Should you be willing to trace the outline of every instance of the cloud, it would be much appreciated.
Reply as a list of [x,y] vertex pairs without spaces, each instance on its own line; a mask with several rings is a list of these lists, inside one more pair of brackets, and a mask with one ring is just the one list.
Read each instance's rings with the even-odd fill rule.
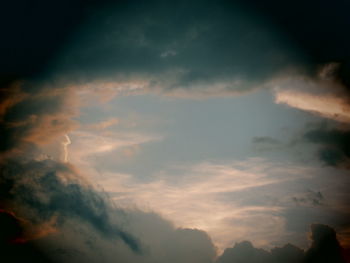
[[315,95],[305,92],[289,90],[285,90],[277,92],[276,97],[276,103],[282,104],[283,103],[288,105],[288,106],[303,110],[308,111],[326,118],[332,119],[340,122],[349,123],[350,121],[350,106],[346,99],[337,97],[333,95]]
[[1,258],[13,262],[21,262],[30,260],[34,260],[36,262],[40,262],[44,263],[51,262],[47,256],[31,242],[24,242],[23,237],[24,228],[21,225],[22,222],[12,213],[1,210],[0,213],[0,228],[1,232],[0,239],[0,244],[2,249]]
[[[59,160],[63,152],[63,161],[67,161],[67,145],[72,132],[77,126],[75,120],[79,103],[89,103],[96,93],[102,103],[119,94],[133,95],[148,92],[172,96],[199,98],[209,96],[240,94],[266,86],[269,80],[290,67],[305,68],[297,47],[288,46],[276,29],[237,6],[225,1],[218,3],[165,3],[156,1],[149,4],[130,1],[124,4],[110,5],[103,1],[102,7],[93,1],[87,7],[80,1],[68,4],[64,1],[47,4],[42,1],[33,8],[19,8],[16,1],[3,18],[12,23],[5,31],[7,41],[2,41],[1,81],[0,102],[1,207],[5,212],[1,212],[2,228],[10,232],[2,241],[6,251],[17,259],[35,257],[39,262],[47,259],[37,248],[48,251],[63,262],[114,262],[116,258],[122,262],[212,262],[216,252],[208,235],[197,229],[177,229],[158,215],[139,211],[130,211],[118,208],[83,179],[74,167]],[[188,209],[190,202],[178,204],[179,197],[186,201],[197,200],[199,205],[189,207],[195,212],[206,212],[217,205],[216,200],[210,202],[212,196],[253,190],[284,182],[278,178],[273,178],[259,172],[256,166],[249,171],[241,170],[225,165],[206,163],[192,169],[198,175],[206,172],[208,176],[201,181],[195,176],[178,184],[188,191],[185,195],[170,183],[162,180],[134,188],[144,197],[148,195],[159,203],[157,191],[163,187],[164,198]],[[248,218],[264,218],[259,234],[275,229],[283,229],[284,220],[278,214],[280,207],[273,205],[258,205],[253,197],[251,207],[238,209],[233,217],[225,218],[227,223],[231,218],[245,225],[245,231],[257,222]],[[76,132],[88,146],[80,156],[106,153],[121,146],[137,144],[149,140],[141,136],[120,142],[112,136],[102,136]],[[341,102],[325,95],[341,121],[347,120],[347,109]],[[335,114],[323,111],[311,95],[299,93],[313,108],[302,108],[333,118]],[[63,40],[85,14],[88,22],[63,46]],[[23,239],[22,226],[37,237],[23,244],[11,244],[19,236]],[[217,210],[223,214],[233,208],[225,205]],[[21,78],[31,80],[20,82],[10,82]],[[83,97],[87,100],[77,101],[76,94]],[[291,106],[302,107],[298,104],[288,101]],[[101,127],[107,128],[112,123],[104,123]],[[294,175],[304,170],[290,171]],[[3,77],[10,72],[16,76]],[[343,154],[347,154],[346,149],[340,147]],[[198,225],[204,224],[196,216]],[[238,233],[236,237],[243,237],[245,233]],[[54,53],[62,46],[61,53]],[[58,60],[50,60],[54,54]],[[62,22],[62,13],[67,18]],[[56,157],[49,157],[52,151]],[[169,209],[170,204],[162,204]]]
[[338,263],[345,262],[342,249],[336,237],[336,232],[330,227],[326,225],[316,224],[311,225],[311,234],[312,244],[310,248],[305,255],[305,262],[336,262]]
[[[3,88],[7,95],[1,103],[2,113],[0,123],[0,132],[2,139],[0,144],[1,154],[5,155],[18,152],[27,149],[47,144],[54,141],[58,137],[65,134],[75,128],[78,124],[71,119],[77,114],[78,101],[71,90],[63,88],[62,89],[37,86],[33,83],[27,82],[23,82],[14,87],[12,85]],[[13,88],[12,92],[7,91]]]
[[263,136],[261,137],[254,137],[252,140],[253,146],[255,150],[262,151],[266,151],[279,149],[284,147],[283,143],[280,141],[271,137],[267,136]]
[[318,127],[310,129],[304,133],[303,138],[305,141],[315,144],[319,146],[318,153],[318,158],[324,163],[329,166],[338,167],[349,168],[350,152],[349,146],[350,144],[350,131],[346,129],[342,129],[334,127],[326,127],[323,125]]
[[[67,243],[63,248],[63,255],[54,254],[59,258],[69,257],[76,253],[76,259],[82,255],[88,259],[93,253],[88,250],[92,248],[109,258],[120,258],[127,262],[134,262],[141,258],[154,263],[156,259],[162,262],[172,259],[184,262],[211,262],[215,254],[214,246],[204,232],[193,229],[177,229],[171,225],[164,228],[166,235],[153,237],[155,233],[147,232],[145,228],[156,229],[168,224],[166,220],[161,219],[144,227],[147,213],[114,208],[112,204],[84,181],[73,166],[48,158],[41,158],[29,151],[23,151],[22,155],[17,153],[6,160],[1,176],[2,181],[4,206],[14,208],[29,221],[36,225],[37,230],[40,226],[57,229],[57,233],[47,232],[38,241],[59,237],[57,243],[68,241],[61,235],[76,236],[77,244]],[[155,206],[168,218],[182,218],[184,226],[209,230],[209,233],[218,233],[214,240],[224,240],[226,244],[217,242],[222,250],[227,243],[248,237],[254,240],[260,246],[268,246],[270,241],[284,233],[285,221],[280,203],[257,201],[257,197],[244,201],[251,202],[248,206],[241,205],[242,200],[238,198],[236,204],[220,203],[220,198],[225,199],[225,195],[253,191],[266,187],[280,185],[286,181],[294,180],[306,170],[294,167],[276,166],[277,172],[293,174],[293,178],[269,176],[271,165],[255,159],[252,163],[238,162],[234,164],[204,163],[188,168],[193,174],[184,174],[177,183],[165,180],[147,183],[141,187],[134,182],[132,178],[118,178],[116,186],[115,201],[118,205],[137,197],[150,202],[150,207]],[[51,119],[63,112],[63,119],[71,120],[75,113],[74,109],[78,104],[69,100],[68,90],[51,90],[39,89],[38,94],[27,92],[27,97],[17,102],[7,104],[2,124],[15,123],[20,127],[24,127],[30,131],[14,139],[16,149],[25,149],[23,142],[17,144],[18,141],[24,141],[36,147],[43,149],[53,141],[63,136],[74,127],[50,132]],[[70,132],[69,136],[80,137],[81,143],[90,146],[85,149],[80,157],[104,153],[122,146],[128,146],[147,141],[143,136],[132,136],[120,139],[120,134],[104,133],[99,130],[84,133],[80,131]],[[218,211],[209,217],[207,223],[201,216],[209,211]],[[33,120],[27,128],[27,122],[34,114],[43,120],[37,122]],[[141,219],[134,224],[128,222],[136,213]],[[181,215],[174,213],[175,209],[179,211],[192,211]],[[90,257],[92,262],[98,262],[96,254]],[[51,133],[41,141],[39,134],[44,137],[46,131]],[[52,242],[52,248],[57,248],[56,242]],[[251,225],[260,226],[253,231]],[[29,108],[20,103],[28,102]],[[107,186],[113,187],[113,179]],[[80,140],[71,140],[78,145]],[[132,190],[139,195],[132,196]],[[60,140],[60,145],[68,140]],[[160,193],[164,199],[159,200]],[[108,247],[107,251],[102,248]]]
[[330,226],[319,224],[314,224],[311,226],[312,236],[312,244],[310,248],[304,252],[303,250],[293,245],[289,244],[282,247],[276,247],[268,251],[261,249],[255,248],[250,242],[246,241],[240,243],[236,243],[234,247],[225,249],[224,253],[218,258],[217,263],[227,263],[231,262],[240,263],[248,262],[255,263],[275,263],[279,262],[294,263],[299,263],[303,262],[307,263],[316,262],[329,262],[346,263],[343,253],[343,249],[339,244],[337,240],[335,231]]
[[[60,80],[61,84],[93,90],[101,100],[107,101],[117,94],[132,94],[153,93],[184,98],[201,98],[217,96],[238,95],[263,88],[271,89],[276,79],[284,78],[282,85],[325,86],[342,86],[347,83],[348,62],[338,56],[327,56],[336,50],[345,56],[347,52],[336,48],[336,44],[348,42],[337,30],[327,32],[340,40],[332,44],[332,51],[324,48],[330,41],[323,41],[320,45],[323,52],[316,52],[317,58],[309,57],[315,50],[314,39],[292,28],[290,23],[285,23],[284,18],[293,18],[295,12],[300,13],[300,9],[295,10],[295,5],[291,5],[292,12],[281,7],[280,12],[276,12],[276,6],[268,4],[257,11],[254,7],[260,3],[251,4],[240,1],[201,2],[201,6],[194,2],[182,1],[166,5],[160,1],[152,1],[149,5],[142,4],[142,8],[134,1],[127,1],[123,4],[104,2],[97,6],[93,15],[87,16],[60,54],[51,63],[44,78],[48,80]],[[327,94],[311,94],[298,90],[293,89],[276,92],[276,102],[320,114],[329,118],[336,116],[341,121],[349,121],[349,105],[344,99]],[[331,20],[325,26],[323,19],[313,12],[308,12],[322,25],[326,28],[333,24],[346,24],[344,13],[337,21]],[[325,35],[311,29],[318,38],[323,39]],[[321,5],[319,12],[328,12],[329,8]],[[328,103],[328,109],[319,105],[322,101]],[[303,8],[310,9],[312,5],[304,5]],[[289,38],[288,33],[298,40]],[[320,71],[320,65],[327,65]],[[269,18],[264,15],[274,13]],[[334,7],[343,5],[337,2]],[[277,25],[270,22],[276,19]],[[299,20],[298,29],[302,27]],[[331,71],[333,80],[329,79]],[[303,12],[299,17],[305,17]]]
[[300,196],[295,196],[292,198],[294,202],[298,205],[311,205],[316,206],[323,205],[324,201],[324,197],[320,191],[315,192],[310,190],[305,194]]
[[350,113],[349,94],[345,86],[343,86],[335,76],[338,69],[338,64],[330,63],[322,67],[317,76],[313,77],[300,75],[286,77],[279,79],[273,80],[271,85],[275,87],[275,102],[279,104],[285,104],[291,107],[312,113],[321,117],[345,123],[350,123]]
[[83,186],[80,179],[70,167],[50,160],[43,161],[32,161],[28,163],[9,162],[4,166],[1,174],[2,188],[1,200],[5,207],[9,206],[13,209],[18,209],[23,214],[28,213],[27,220],[41,222],[46,222],[54,217],[57,217],[57,221],[63,223],[66,218],[76,218],[91,225],[100,233],[108,238],[121,238],[135,251],[141,250],[136,240],[111,222],[108,213],[108,203],[92,189],[88,186]]
[[148,143],[152,141],[157,141],[162,139],[160,136],[148,134],[114,131],[94,130],[90,131],[80,129],[70,133],[70,136],[73,142],[69,147],[70,156],[69,161],[90,174],[86,176],[89,176],[97,172],[92,169],[96,164],[96,158],[100,158],[105,159],[109,157],[109,155],[113,154],[113,162],[117,162],[121,160],[129,159],[139,152],[141,145]]
[[317,125],[309,125],[295,140],[290,143],[290,146],[303,143],[308,142],[318,146],[317,156],[324,164],[335,167],[347,168],[349,161],[349,151],[348,146],[349,136],[348,125],[350,121],[350,95],[348,87],[343,85],[337,77],[339,68],[339,64],[333,63],[322,66],[315,77],[301,76],[293,76],[276,79],[271,82],[274,89],[275,102],[279,104],[284,104],[303,111],[308,112],[323,119]]
[[120,120],[117,118],[110,118],[110,119],[100,122],[88,125],[88,128],[99,130],[104,130],[116,125],[119,124]]
[[[122,87],[131,89],[136,84],[137,90],[181,97],[191,97],[222,96],[226,94],[240,94],[261,87],[267,80],[293,65],[297,67],[303,60],[303,55],[298,53],[298,47],[288,43],[282,33],[265,19],[256,15],[243,5],[226,1],[217,2],[203,1],[200,6],[194,2],[182,1],[166,5],[161,1],[153,1],[149,5],[142,4],[142,8],[134,1],[128,1],[124,4],[114,4],[102,6],[92,15],[87,18],[59,56],[53,61],[46,77],[64,79],[69,85],[110,86],[116,91]],[[210,16],[206,10],[211,10]]]
[[258,249],[254,248],[250,242],[246,241],[236,244],[233,248],[225,249],[224,254],[219,258],[217,262],[225,263],[226,262],[267,262],[269,255],[266,251],[262,249]]

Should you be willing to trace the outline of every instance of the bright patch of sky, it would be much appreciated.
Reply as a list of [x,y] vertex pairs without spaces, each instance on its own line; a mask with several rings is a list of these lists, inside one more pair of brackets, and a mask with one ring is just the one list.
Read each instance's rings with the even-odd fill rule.
[[[151,95],[142,95],[117,97],[106,106],[101,108],[92,107],[84,109],[80,121],[87,123],[94,122],[101,122],[106,119],[117,118],[120,122],[109,129],[124,134],[139,133],[159,139],[150,141],[141,145],[141,150],[128,161],[118,159],[118,147],[105,154],[96,155],[96,163],[100,170],[119,171],[133,174],[143,180],[165,167],[178,163],[192,163],[204,160],[241,159],[262,155],[253,142],[253,137],[270,137],[279,141],[279,147],[287,148],[288,144],[307,123],[318,120],[318,118],[304,112],[281,105],[274,104],[272,95],[267,91],[261,91],[235,97],[220,97],[197,100],[193,99],[181,99]],[[281,151],[267,151],[262,152],[267,156],[271,155],[275,158],[284,158],[289,160],[294,153],[285,150]]]

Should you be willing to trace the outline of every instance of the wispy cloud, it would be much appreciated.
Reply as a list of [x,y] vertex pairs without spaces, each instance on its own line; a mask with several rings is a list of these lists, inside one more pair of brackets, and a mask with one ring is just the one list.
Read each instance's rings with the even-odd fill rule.
[[350,106],[347,100],[343,98],[337,97],[331,94],[311,94],[305,91],[285,90],[281,90],[276,92],[276,103],[285,104],[291,107],[310,112],[320,116],[341,122],[350,123]]
[[[148,182],[140,182],[131,175],[118,173],[104,173],[95,178],[96,182],[102,186],[113,198],[118,204],[126,207],[135,206],[148,210],[157,211],[177,225],[183,227],[192,227],[202,229],[209,233],[218,247],[222,249],[236,241],[251,239],[259,246],[271,246],[271,240],[277,240],[286,234],[285,229],[285,218],[280,214],[286,207],[284,202],[292,203],[292,194],[288,200],[285,194],[282,198],[275,188],[285,188],[288,181],[296,181],[310,177],[306,168],[282,166],[273,168],[270,163],[257,159],[253,159],[243,162],[236,162],[221,164],[210,162],[201,163],[190,167],[175,167],[167,171],[162,171],[152,180]],[[241,202],[244,198],[249,199],[250,193],[257,193],[254,198],[254,202],[247,204]],[[236,192],[240,198],[234,198]],[[259,198],[265,199],[259,204]]]
[[70,149],[71,153],[74,157],[75,160],[80,159],[96,154],[101,154],[134,145],[137,145],[148,142],[153,140],[160,139],[159,137],[148,135],[134,133],[130,133],[112,132],[105,134],[101,134],[78,130],[71,133],[71,137],[75,139]]

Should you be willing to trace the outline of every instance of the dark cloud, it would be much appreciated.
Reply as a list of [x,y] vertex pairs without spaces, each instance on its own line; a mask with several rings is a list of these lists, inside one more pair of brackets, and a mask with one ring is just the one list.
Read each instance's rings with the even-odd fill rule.
[[1,210],[0,213],[0,248],[1,253],[0,257],[2,260],[6,260],[6,262],[17,263],[28,261],[31,262],[46,263],[51,262],[47,256],[38,249],[35,245],[30,242],[23,242],[23,234],[24,230],[19,221],[14,215],[3,210]]
[[[50,4],[41,0],[30,3],[24,0],[17,0],[3,4],[1,11],[2,39],[1,48],[0,81],[5,82],[17,79],[30,78],[41,79],[46,76],[65,78],[71,82],[92,81],[97,78],[114,79],[136,77],[149,79],[148,88],[163,86],[166,90],[195,87],[200,88],[220,82],[224,90],[240,92],[259,85],[266,80],[291,67],[300,68],[312,74],[317,72],[322,64],[339,61],[340,65],[338,76],[345,84],[349,84],[349,53],[347,49],[350,39],[343,31],[350,24],[346,11],[349,7],[349,3],[339,0],[330,2],[313,0],[306,3],[299,1],[288,1],[282,4],[273,0],[262,3],[256,0],[242,1],[179,1],[175,2],[153,1],[142,2],[136,1],[113,1],[109,0],[97,1],[51,1]],[[164,74],[171,71],[170,76]]]
[[319,263],[323,262],[346,263],[343,255],[343,249],[340,245],[336,237],[336,232],[330,227],[326,225],[315,224],[311,226],[311,234],[312,244],[309,250],[306,252],[304,261],[308,263],[315,262]]
[[72,82],[87,81],[93,81],[97,79],[107,80],[144,79],[148,81],[147,88],[154,90],[160,89],[170,92],[175,89],[199,89],[217,84],[221,85],[223,90],[240,92],[259,85],[267,79],[292,65],[302,65],[303,55],[280,34],[273,25],[247,9],[239,2],[233,3],[226,1],[213,2],[209,1],[194,2],[183,1],[172,3],[160,1],[151,1],[143,4],[137,1],[129,1],[110,5],[106,8],[97,9],[87,20],[66,48],[52,65],[52,74],[63,76]]
[[269,19],[283,31],[287,34],[289,38],[305,52],[309,59],[306,65],[312,70],[317,70],[317,65],[332,61],[340,62],[341,66],[337,76],[349,87],[350,55],[348,47],[350,43],[350,37],[344,33],[344,29],[350,26],[350,22],[347,11],[350,7],[349,2],[338,0],[330,2],[325,0],[314,0],[306,2],[300,0],[294,1],[280,2],[272,0],[262,2],[260,1],[247,1],[249,5],[257,10],[263,15]]
[[304,252],[303,250],[293,245],[289,244],[282,247],[278,247],[271,249],[271,251],[255,248],[250,242],[246,241],[240,243],[236,243],[234,247],[225,249],[224,253],[217,259],[217,263],[243,263],[247,262],[254,263],[275,263],[282,262],[291,263],[332,262],[341,263],[346,262],[344,253],[345,251],[339,244],[337,240],[335,231],[330,226],[319,224],[315,224],[311,226],[312,236],[311,234],[312,244],[310,248]]
[[[86,1],[82,1],[78,0],[72,1],[65,0],[61,1],[55,0],[50,2],[39,0],[34,1],[20,0],[14,0],[1,3],[0,19],[1,31],[1,37],[4,41],[0,42],[0,52],[2,58],[0,64],[0,80],[4,82],[8,82],[15,79],[32,78],[45,70],[50,61],[63,46],[65,42],[84,19],[89,12],[101,1],[90,0]],[[105,3],[109,1],[102,1]]]
[[286,245],[282,247],[278,247],[271,249],[271,257],[276,263],[279,262],[291,263],[302,262],[303,257],[305,252],[301,249],[291,244],[286,244]]
[[234,247],[226,249],[223,254],[218,258],[217,263],[243,263],[247,262],[256,263],[276,263],[280,262],[291,263],[299,263],[303,262],[304,252],[303,250],[291,244],[287,244],[282,247],[275,247],[269,251],[262,249],[255,248],[249,241],[244,241],[240,243],[236,243]]
[[234,247],[225,249],[223,255],[218,258],[217,262],[220,263],[224,263],[235,262],[239,263],[248,262],[268,262],[270,259],[271,255],[266,250],[254,248],[252,244],[248,241],[244,241],[240,243],[236,243]]
[[[338,73],[342,81],[346,83],[349,53],[338,46],[348,46],[350,39],[340,32],[348,25],[347,17],[343,12],[348,5],[341,0],[326,4],[322,1],[312,1],[307,4],[293,1],[288,2],[286,8],[275,1],[269,1],[264,6],[258,1],[200,1],[178,1],[174,3],[159,1],[150,1],[142,3],[138,1],[93,1],[68,3],[64,1],[56,6],[57,13],[43,3],[38,9],[32,8],[27,16],[38,15],[26,26],[19,23],[16,27],[27,32],[33,31],[33,40],[28,44],[34,51],[29,54],[42,55],[45,59],[38,59],[36,63],[46,66],[41,78],[45,75],[48,79],[64,79],[70,83],[101,81],[132,81],[136,79],[146,81],[143,87],[154,92],[174,92],[185,89],[205,94],[207,88],[216,87],[216,94],[223,92],[242,92],[262,86],[268,80],[291,68],[314,76],[319,70],[321,65],[332,62],[340,62],[340,67]],[[47,27],[51,26],[53,30],[38,30],[35,26],[39,20],[47,20]],[[59,11],[68,18],[65,25],[59,26],[57,15]],[[52,38],[58,40],[55,45],[50,45]],[[45,44],[45,48],[40,49],[41,43]],[[34,60],[29,56],[26,61]],[[301,19],[296,19],[296,12]],[[309,37],[312,30],[314,37]],[[39,13],[45,14],[40,17]]]
[[323,195],[320,191],[314,192],[316,191],[309,190],[308,192],[301,196],[295,196],[291,199],[298,205],[307,205],[320,206],[324,204],[325,199]]
[[327,165],[337,167],[344,167],[349,168],[350,152],[350,131],[347,129],[327,128],[329,127],[320,126],[319,128],[312,129],[306,132],[302,137],[307,141],[319,145],[318,155],[319,159]]
[[107,201],[88,186],[84,187],[80,179],[70,167],[50,160],[43,161],[32,161],[27,163],[13,162],[9,162],[1,167],[0,181],[1,179],[1,198],[3,206],[22,211],[21,214],[26,214],[26,219],[39,224],[43,224],[55,216],[57,225],[63,224],[67,218],[76,218],[84,223],[88,223],[102,235],[107,238],[119,238],[129,245],[130,248],[136,252],[141,252],[141,247],[137,240],[129,234],[124,231],[116,224],[111,222],[110,216],[108,211],[110,208]]
[[77,101],[76,103],[74,93],[70,93],[68,89],[61,88],[37,87],[33,87],[34,83],[28,82],[16,82],[2,88],[0,92],[4,95],[0,101],[0,135],[2,139],[0,143],[0,150],[2,155],[15,152],[22,151],[26,148],[30,148],[51,142],[56,138],[64,134],[73,129],[77,125],[71,118],[76,115]]

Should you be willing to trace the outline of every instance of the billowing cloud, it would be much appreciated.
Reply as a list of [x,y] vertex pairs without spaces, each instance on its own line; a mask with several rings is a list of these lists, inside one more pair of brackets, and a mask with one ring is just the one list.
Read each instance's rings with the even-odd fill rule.
[[312,244],[310,248],[304,252],[303,250],[293,245],[289,244],[282,247],[276,247],[268,251],[261,249],[255,248],[250,242],[246,241],[240,243],[236,243],[234,247],[226,249],[223,254],[218,258],[217,262],[220,263],[232,262],[239,263],[249,262],[256,263],[272,263],[283,262],[298,263],[303,262],[307,263],[316,262],[332,262],[343,263],[347,262],[347,256],[345,251],[339,244],[338,240],[337,240],[335,231],[330,226],[319,224],[313,224],[311,227],[311,233]]

